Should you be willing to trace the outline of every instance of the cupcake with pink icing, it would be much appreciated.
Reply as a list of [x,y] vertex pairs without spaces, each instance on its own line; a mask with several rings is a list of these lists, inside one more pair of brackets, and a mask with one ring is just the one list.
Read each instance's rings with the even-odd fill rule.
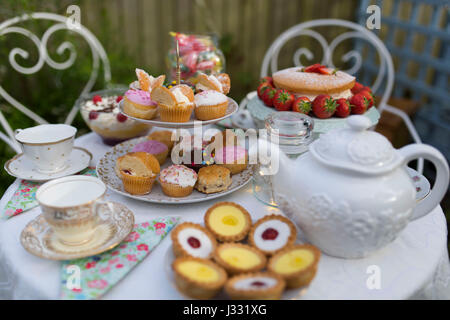
[[147,140],[137,144],[133,147],[132,152],[146,152],[152,154],[158,161],[161,166],[165,161],[168,155],[169,150],[168,149],[167,145],[161,142],[153,140]]
[[193,191],[194,186],[197,180],[197,174],[194,170],[187,167],[183,165],[172,165],[167,168],[163,169],[160,173],[159,182],[162,188],[163,193],[171,197],[184,197],[190,195]]
[[215,90],[207,90],[196,94],[194,98],[195,106],[195,110],[194,108],[196,118],[200,120],[210,120],[225,117],[228,105],[228,100],[227,96],[222,93]]
[[125,94],[123,104],[123,108],[124,112],[130,116],[134,117],[148,120],[152,119],[156,116],[157,110],[157,103],[151,99],[150,92],[142,90],[133,90],[129,89]]
[[248,164],[247,157],[247,151],[245,148],[238,146],[226,146],[221,149],[216,150],[214,158],[215,163],[219,165],[223,166],[227,168],[234,174],[241,172],[246,169]]

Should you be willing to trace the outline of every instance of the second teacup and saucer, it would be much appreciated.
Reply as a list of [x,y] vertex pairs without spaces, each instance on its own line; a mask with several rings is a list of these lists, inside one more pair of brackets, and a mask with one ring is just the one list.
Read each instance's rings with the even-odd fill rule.
[[16,130],[16,139],[21,145],[23,153],[17,155],[5,163],[4,168],[11,175],[18,178],[33,181],[45,181],[77,173],[89,166],[92,156],[90,152],[83,148],[73,146],[75,136],[77,129],[71,126],[62,124],[45,124],[21,130]]
[[134,227],[134,214],[124,205],[113,202],[108,202],[103,199],[107,189],[105,184],[99,179],[93,177],[76,175],[53,180],[42,185],[36,193],[36,198],[39,203],[43,213],[28,223],[22,232],[20,238],[22,246],[30,253],[39,257],[54,260],[69,260],[96,255],[115,247],[127,237]]

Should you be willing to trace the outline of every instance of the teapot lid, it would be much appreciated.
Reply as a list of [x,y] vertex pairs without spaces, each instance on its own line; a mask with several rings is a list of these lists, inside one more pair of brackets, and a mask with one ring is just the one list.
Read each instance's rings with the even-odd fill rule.
[[401,159],[387,138],[376,132],[367,130],[371,125],[370,119],[361,115],[354,115],[347,118],[347,127],[339,129],[332,130],[320,136],[310,147],[310,151],[316,159],[325,164],[335,167],[365,173],[381,173],[392,169],[397,166]]

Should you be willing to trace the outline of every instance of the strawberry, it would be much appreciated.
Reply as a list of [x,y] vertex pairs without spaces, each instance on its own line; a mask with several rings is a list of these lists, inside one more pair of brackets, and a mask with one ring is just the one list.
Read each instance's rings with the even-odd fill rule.
[[369,91],[368,87],[364,87],[358,94],[360,94],[364,96],[368,101],[367,109],[371,108],[372,107],[374,103],[374,99],[372,94],[371,91]]
[[364,114],[366,111],[368,107],[369,103],[368,99],[362,94],[358,93],[359,94],[354,95],[350,98],[349,102],[351,106],[351,113],[354,114]]
[[355,81],[355,83],[352,89],[351,90],[352,93],[355,94],[356,94],[363,89],[364,86],[360,83]]
[[313,64],[313,65],[306,67],[302,68],[302,71],[305,72],[309,72],[316,73],[319,68],[326,67],[320,64]]
[[286,90],[284,89],[280,89],[276,91],[273,102],[274,107],[279,111],[287,111],[291,110],[292,105],[294,101],[294,96]]
[[323,66],[321,66],[321,67],[317,69],[316,73],[328,75],[331,74],[327,67]]
[[268,83],[269,85],[274,86],[273,82],[273,78],[269,76],[266,76],[260,79],[260,84],[264,83]]
[[322,95],[318,95],[313,101],[312,104],[312,109],[315,116],[321,119],[323,119],[330,118],[335,112],[337,106],[336,101],[334,101],[331,97],[331,96],[324,94],[320,94]]
[[262,95],[264,92],[265,91],[270,88],[273,88],[270,84],[266,83],[262,83],[258,86],[257,90],[257,94],[258,96],[262,101]]
[[276,93],[276,89],[272,88],[268,88],[267,91],[266,89],[262,95],[262,99],[265,104],[270,107],[274,106],[273,105],[273,103],[274,97]]
[[119,95],[118,97],[117,95],[116,102],[119,103],[123,98],[123,96]]
[[341,98],[336,100],[337,107],[336,110],[336,116],[343,118],[347,117],[350,115],[351,109],[350,105],[347,99],[343,98]]
[[93,103],[97,104],[102,101],[102,97],[99,95],[94,95],[92,100],[93,102]]
[[304,114],[308,114],[311,110],[312,106],[309,98],[308,98],[304,96],[300,96],[302,97],[298,97],[294,102],[292,106],[292,110],[296,112],[299,112]]

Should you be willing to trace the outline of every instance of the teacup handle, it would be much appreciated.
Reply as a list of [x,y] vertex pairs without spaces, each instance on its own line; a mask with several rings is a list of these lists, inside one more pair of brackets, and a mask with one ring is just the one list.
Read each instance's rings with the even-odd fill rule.
[[111,202],[103,200],[97,200],[94,204],[94,205],[93,209],[95,214],[97,218],[98,219],[100,215],[100,210],[103,205],[107,205],[108,208],[111,214],[114,210],[114,204]]
[[440,151],[433,147],[423,144],[412,144],[399,149],[399,151],[404,157],[404,165],[406,165],[412,160],[420,158],[424,158],[432,162],[436,169],[436,181],[428,196],[423,200],[419,202],[415,208],[412,216],[412,220],[417,219],[427,214],[438,205],[447,191],[449,180],[449,167],[446,160]]

